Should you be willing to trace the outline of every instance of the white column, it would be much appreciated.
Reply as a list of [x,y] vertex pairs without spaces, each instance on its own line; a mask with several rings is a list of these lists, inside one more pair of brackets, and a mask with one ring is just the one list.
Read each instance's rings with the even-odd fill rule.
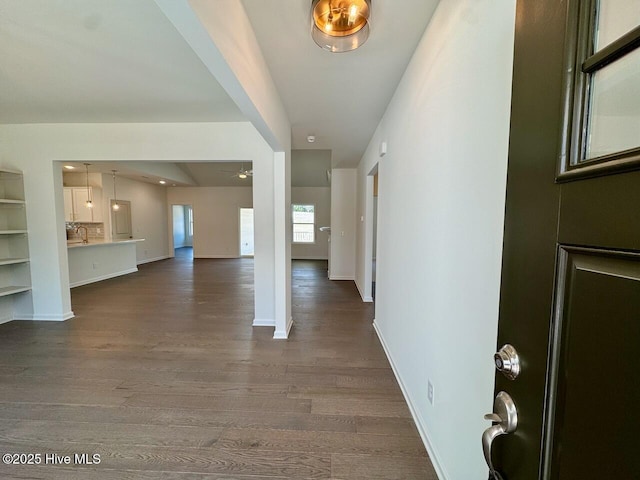
[[275,243],[275,308],[276,326],[274,334],[274,339],[286,339],[293,324],[291,312],[291,241],[290,182],[290,153],[280,152],[274,152],[274,221]]

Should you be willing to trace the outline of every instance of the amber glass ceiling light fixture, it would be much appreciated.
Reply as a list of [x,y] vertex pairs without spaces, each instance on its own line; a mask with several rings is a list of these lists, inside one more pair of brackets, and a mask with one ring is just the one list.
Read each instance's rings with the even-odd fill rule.
[[356,49],[365,43],[369,36],[369,31],[371,0],[312,0],[312,37],[318,46],[333,53],[347,52]]
[[93,204],[92,199],[91,190],[89,186],[89,174],[88,169],[89,163],[84,163],[86,171],[86,181],[87,195],[87,199],[85,205],[88,208],[93,208]]

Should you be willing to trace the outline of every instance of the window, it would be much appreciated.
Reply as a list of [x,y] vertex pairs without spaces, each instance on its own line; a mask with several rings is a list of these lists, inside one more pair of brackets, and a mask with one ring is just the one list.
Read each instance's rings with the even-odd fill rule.
[[640,164],[640,84],[637,79],[640,72],[640,13],[638,0],[575,0],[570,3],[571,17],[575,23],[570,26],[569,52],[567,70],[567,97],[565,101],[565,130],[570,133],[570,140],[565,144],[558,179],[569,180],[576,177],[603,175],[619,170],[638,169]]
[[307,205],[293,204],[292,209],[293,235],[293,243],[315,243],[315,205]]

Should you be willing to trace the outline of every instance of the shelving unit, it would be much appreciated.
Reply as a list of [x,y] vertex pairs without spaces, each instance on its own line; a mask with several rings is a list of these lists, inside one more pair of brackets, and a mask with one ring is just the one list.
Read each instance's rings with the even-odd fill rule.
[[[8,298],[31,290],[31,282],[29,258],[25,199],[22,173],[18,171],[0,168],[0,296],[3,302]],[[3,314],[0,318],[8,316],[7,312],[11,306],[3,303],[0,307]]]

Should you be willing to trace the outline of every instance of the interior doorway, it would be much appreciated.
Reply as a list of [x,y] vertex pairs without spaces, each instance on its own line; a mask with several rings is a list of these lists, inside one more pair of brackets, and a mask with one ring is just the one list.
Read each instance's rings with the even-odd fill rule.
[[111,238],[120,240],[133,238],[131,218],[131,202],[124,200],[111,200]]
[[377,251],[377,241],[378,219],[378,175],[377,171],[373,177],[373,207],[372,214],[373,212],[372,226],[373,230],[372,243],[372,287],[371,294],[375,302],[376,292],[376,273]]
[[254,257],[254,215],[253,208],[240,208],[240,255],[243,257]]
[[193,232],[194,228],[193,215],[193,210],[191,205],[172,205],[173,231],[173,238],[174,252],[179,249],[187,249],[192,250],[193,246]]

